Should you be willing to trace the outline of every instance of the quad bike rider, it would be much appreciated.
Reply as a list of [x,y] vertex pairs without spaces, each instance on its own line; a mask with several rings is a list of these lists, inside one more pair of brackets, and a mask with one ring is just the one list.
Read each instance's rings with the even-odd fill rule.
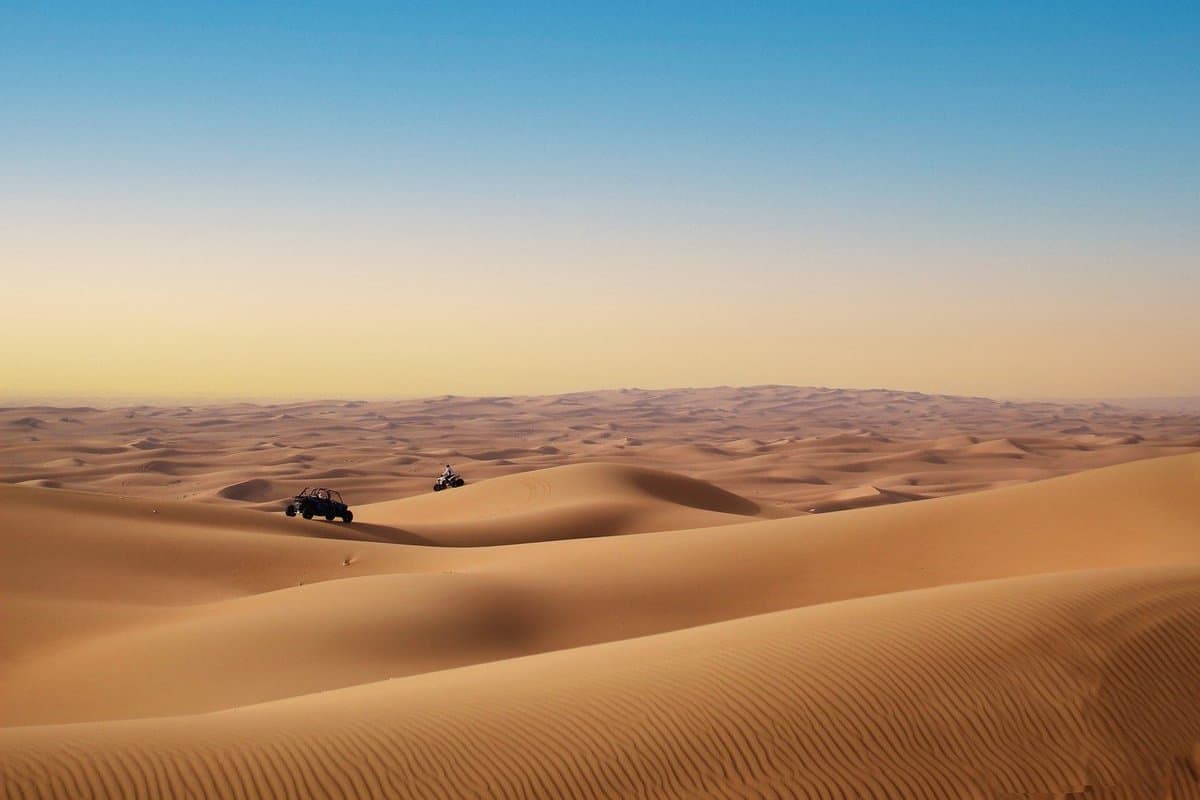
[[457,488],[465,485],[465,480],[452,469],[451,465],[447,464],[441,475],[437,479],[433,487],[434,491],[441,491],[447,488]]

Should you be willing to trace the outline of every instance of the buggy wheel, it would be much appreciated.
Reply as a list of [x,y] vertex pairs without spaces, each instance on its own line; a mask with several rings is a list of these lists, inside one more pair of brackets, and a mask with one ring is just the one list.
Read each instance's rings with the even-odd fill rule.
[[296,516],[296,509],[294,505],[289,505],[285,509],[285,516],[292,517]]
[[313,518],[313,510],[306,508],[302,512],[303,519],[310,520]]
[[451,486],[455,488],[459,488],[465,485],[465,480],[461,478],[456,478],[451,482]]
[[353,522],[353,515],[351,511],[347,509],[342,516],[343,522],[347,524]]
[[440,483],[435,483],[433,488],[435,492],[441,492],[444,487],[443,483],[438,482]]

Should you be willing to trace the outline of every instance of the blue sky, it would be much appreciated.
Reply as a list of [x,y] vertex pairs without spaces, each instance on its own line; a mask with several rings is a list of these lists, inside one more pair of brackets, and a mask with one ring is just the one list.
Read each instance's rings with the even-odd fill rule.
[[[758,291],[851,295],[873,285],[888,293],[923,285],[934,298],[1041,294],[1063,302],[1118,303],[1121,292],[1177,315],[1200,294],[1200,5],[1193,3],[299,3],[12,3],[0,4],[0,171],[10,189],[0,205],[16,242],[0,258],[15,265],[33,306],[45,300],[59,281],[117,262],[131,282],[157,286],[160,302],[174,302],[180,288],[163,279],[155,236],[193,243],[206,257],[186,267],[251,277],[262,290],[284,277],[279,267],[246,255],[294,247],[310,255],[292,262],[301,275],[339,269],[361,278],[365,296],[445,265],[484,283],[498,269],[513,275],[514,304],[554,283],[562,296],[594,286],[600,252],[606,275],[634,292],[647,269],[675,277],[648,292],[646,303],[664,304],[672,286],[694,285],[753,304],[746,271],[763,275]],[[371,250],[354,259],[335,257],[339,237]],[[62,245],[77,235],[94,263]],[[473,237],[491,244],[475,251],[462,244]]]

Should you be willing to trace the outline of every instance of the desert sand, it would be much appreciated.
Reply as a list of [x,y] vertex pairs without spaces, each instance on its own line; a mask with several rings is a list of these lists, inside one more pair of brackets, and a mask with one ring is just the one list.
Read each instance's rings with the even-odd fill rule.
[[[1019,403],[890,392],[762,388],[594,393],[558,397],[104,409],[27,407],[0,410],[0,591],[0,793],[5,797],[616,797],[1200,797],[1200,416],[1096,404]],[[303,483],[340,487],[356,511],[353,525],[285,518],[277,509]],[[445,460],[465,472],[469,486],[434,495],[428,483]]]
[[712,483],[749,500],[794,514],[908,501],[1015,484],[1126,461],[1200,450],[1200,402],[1153,409],[1098,403],[1021,402],[903,392],[764,386],[736,388],[601,391],[538,397],[442,397],[402,401],[94,407],[0,406],[0,482],[101,492],[141,497],[225,503],[274,512],[303,485],[335,486],[355,505],[424,494],[444,463],[451,462],[470,482],[536,469],[589,462],[621,463],[670,471]]

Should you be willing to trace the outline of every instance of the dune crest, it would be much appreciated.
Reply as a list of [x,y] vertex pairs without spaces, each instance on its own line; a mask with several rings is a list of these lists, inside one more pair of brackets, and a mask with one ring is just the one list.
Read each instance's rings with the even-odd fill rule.
[[355,518],[366,524],[398,528],[419,535],[426,543],[459,546],[484,546],[639,533],[657,530],[707,527],[745,522],[746,518],[787,516],[783,510],[764,507],[711,484],[662,471],[617,464],[594,463],[551,468],[494,479],[445,492],[359,506]]

